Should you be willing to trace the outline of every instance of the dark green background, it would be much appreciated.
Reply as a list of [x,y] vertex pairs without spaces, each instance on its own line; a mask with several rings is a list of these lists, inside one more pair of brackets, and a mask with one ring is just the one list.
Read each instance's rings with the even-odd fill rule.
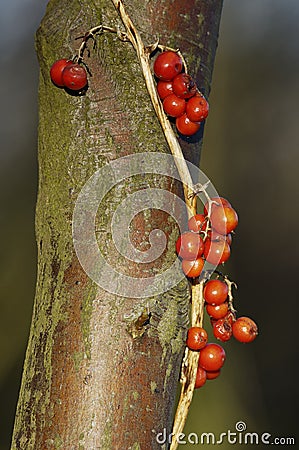
[[[196,393],[186,431],[195,433],[210,432],[219,433],[234,429],[236,421],[246,421],[248,431],[268,432],[275,436],[296,436],[298,403],[298,341],[297,337],[298,293],[298,193],[299,140],[298,136],[299,102],[299,41],[298,37],[299,3],[295,0],[225,0],[210,101],[211,112],[207,124],[201,167],[212,180],[220,195],[227,196],[238,211],[240,222],[233,246],[233,254],[227,269],[239,286],[236,303],[239,313],[254,317],[260,326],[260,335],[254,343],[247,346],[232,342],[225,346],[228,357],[222,376]],[[8,450],[30,322],[36,271],[36,252],[34,234],[34,213],[37,185],[37,96],[38,68],[34,50],[33,36],[45,9],[46,2],[14,0],[1,6],[0,31],[1,120],[0,187],[1,204],[0,337],[1,352],[0,365],[0,450]],[[207,446],[183,445],[184,449],[211,448]],[[222,449],[232,448],[230,444],[221,444]]]

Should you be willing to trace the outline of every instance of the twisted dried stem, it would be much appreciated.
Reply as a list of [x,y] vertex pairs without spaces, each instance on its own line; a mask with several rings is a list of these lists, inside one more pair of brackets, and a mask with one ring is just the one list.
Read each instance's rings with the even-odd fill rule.
[[[199,358],[199,352],[190,350],[191,349],[186,348],[181,370],[181,392],[174,420],[170,450],[176,450],[178,446],[178,439],[184,428],[189,410],[192,401],[194,390]],[[204,303],[203,290],[205,278],[198,283],[193,284],[192,289],[191,323],[191,326],[197,326],[202,327],[204,314]]]
[[237,287],[236,283],[230,280],[229,279],[227,276],[224,276],[224,280],[228,287],[228,300],[229,310],[234,314],[236,313],[236,309],[234,307],[233,302],[234,298],[233,297],[232,290],[233,286],[236,290],[237,288]]

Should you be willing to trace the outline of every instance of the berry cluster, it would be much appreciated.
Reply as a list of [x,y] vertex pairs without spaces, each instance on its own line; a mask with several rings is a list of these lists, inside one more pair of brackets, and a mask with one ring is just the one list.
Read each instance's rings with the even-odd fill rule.
[[55,62],[51,67],[50,72],[50,76],[53,83],[58,87],[63,87],[72,91],[80,91],[87,87],[87,72],[83,66],[71,60],[64,59],[60,59]]
[[206,330],[201,327],[194,326],[190,328],[189,327],[186,344],[189,349],[193,351],[200,351],[199,359],[195,384],[195,388],[203,387],[207,379],[209,380],[217,378],[224,363],[226,358],[225,350],[218,344],[214,343],[207,343],[208,337]]
[[236,313],[232,303],[232,298],[229,298],[229,285],[233,284],[226,277],[223,281],[219,279],[213,279],[206,282],[203,293],[206,306],[206,310],[210,318],[213,329],[213,333],[216,338],[223,342],[228,341],[233,336],[239,341],[245,343],[251,342],[256,338],[258,331],[257,326],[253,320],[247,317],[236,318]]
[[190,278],[196,278],[201,274],[204,264],[204,260],[216,266],[227,261],[231,253],[230,248],[232,241],[232,232],[236,227],[238,223],[238,217],[236,212],[228,201],[221,197],[216,197],[209,200],[205,205],[203,214],[197,214],[189,219],[188,224],[189,231],[180,235],[176,243],[176,250],[178,254],[182,259],[182,269],[186,276]]
[[[187,277],[193,279],[199,277],[202,273],[205,261],[217,266],[226,262],[230,255],[230,247],[232,243],[232,233],[238,225],[238,217],[236,212],[229,202],[224,197],[213,197],[207,201],[202,214],[197,214],[189,219],[188,224],[189,230],[180,235],[176,243],[176,251],[182,259],[182,269]],[[219,278],[211,279],[204,284],[203,295],[206,311],[210,318],[214,337],[223,342],[227,341],[233,336],[239,341],[245,343],[252,342],[256,337],[258,332],[256,323],[248,317],[237,318],[233,303],[231,288],[234,283],[230,282],[226,276],[223,281]],[[186,345],[191,351],[200,351],[195,388],[203,386],[207,379],[215,379],[219,374],[225,360],[225,351],[219,344],[207,343],[208,337],[206,330],[200,327],[194,326],[188,330]]]
[[[235,310],[232,305],[232,300],[229,296],[229,284],[233,284],[225,278],[225,281],[214,279],[207,281],[205,284],[203,293],[207,312],[210,316],[214,337],[225,343],[233,336],[239,341],[245,343],[251,342],[256,338],[258,331],[256,323],[251,319],[247,317],[236,318]],[[213,379],[219,376],[222,367],[225,361],[226,355],[224,350],[219,344],[213,343],[208,343],[208,336],[207,332],[204,328],[197,326],[189,327],[186,344],[189,349],[193,351],[200,351],[198,366],[195,384],[195,389],[204,385],[207,379]]]
[[158,81],[157,86],[157,90],[160,98],[163,103],[163,108],[167,115],[176,119],[176,127],[181,134],[187,136],[192,136],[199,130],[201,123],[205,120],[208,115],[209,109],[209,105],[203,94],[199,92],[194,81],[191,76],[183,71],[183,61],[179,54],[173,51],[168,50],[159,54],[154,63],[154,73]]

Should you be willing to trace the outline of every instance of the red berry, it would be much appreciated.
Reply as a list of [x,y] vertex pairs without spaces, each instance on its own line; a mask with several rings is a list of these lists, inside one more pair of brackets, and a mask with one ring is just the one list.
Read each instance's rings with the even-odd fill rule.
[[216,280],[210,280],[205,284],[204,291],[203,295],[206,302],[211,305],[219,305],[223,303],[224,303],[227,298],[228,294],[228,285],[224,282],[218,279],[214,279]]
[[256,337],[258,333],[258,328],[255,322],[251,319],[247,317],[239,317],[234,323],[232,328],[233,334],[234,337],[239,341],[244,343],[248,343],[253,341]]
[[200,351],[199,364],[200,366],[207,371],[218,371],[223,366],[226,357],[224,349],[219,345],[215,343],[209,343]]
[[206,306],[206,310],[210,317],[217,320],[222,318],[225,317],[228,311],[228,304],[225,302],[219,305],[215,305],[207,304]]
[[166,113],[167,114],[172,117],[178,117],[182,115],[185,111],[186,103],[184,99],[178,97],[174,94],[170,94],[164,99],[163,104],[163,108]]
[[190,278],[198,278],[201,273],[204,265],[204,261],[200,256],[198,259],[192,260],[183,259],[182,262],[182,269],[186,276]]
[[59,87],[63,87],[64,85],[62,78],[62,73],[66,66],[74,63],[73,62],[73,61],[65,59],[60,59],[53,63],[53,64],[50,69],[50,76],[52,81],[55,85]]
[[207,235],[210,240],[215,241],[226,240],[229,246],[230,245],[232,244],[232,234],[230,233],[226,235],[223,235],[216,231],[216,230],[213,229],[208,231]]
[[177,75],[181,72],[183,67],[183,63],[181,58],[176,52],[170,51],[165,51],[158,55],[154,63],[154,73],[158,79],[166,81],[170,81]]
[[186,113],[189,119],[194,122],[199,122],[205,120],[208,115],[209,109],[209,105],[207,101],[203,96],[199,95],[195,95],[195,96],[189,99],[186,106]]
[[[212,203],[211,207],[211,211],[213,211],[215,207],[223,205],[224,206],[231,206],[231,205],[228,201],[228,200],[222,197],[212,197],[211,199]],[[209,202],[206,202],[205,206],[204,207],[204,214],[206,215],[208,214],[208,210]]]
[[162,100],[166,98],[169,95],[173,93],[172,84],[172,82],[171,81],[167,81],[159,80],[157,84],[157,89],[159,96]]
[[67,65],[63,71],[62,74],[62,79],[65,87],[72,90],[80,90],[86,86],[87,84],[87,74],[85,68],[76,63],[72,63],[74,64]]
[[215,230],[223,235],[229,234],[231,232],[237,227],[238,223],[238,217],[236,211],[232,207],[228,206],[220,206],[213,209],[211,216],[211,225]]
[[205,384],[206,380],[206,372],[202,367],[198,366],[197,371],[195,383],[195,388],[199,388],[203,386]]
[[179,132],[183,135],[187,136],[191,136],[195,134],[199,129],[200,127],[200,123],[192,122],[189,119],[185,113],[184,114],[176,119],[176,126]]
[[207,225],[207,221],[205,216],[202,214],[197,214],[193,216],[188,220],[188,226],[189,230],[196,232],[200,232],[206,230]]
[[232,326],[231,322],[228,317],[227,319],[226,317],[218,320],[213,324],[213,333],[216,338],[224,342],[229,340],[231,338],[232,334]]
[[206,239],[204,249],[204,256],[206,260],[207,261],[211,264],[215,265],[221,264],[225,262],[229,259],[230,255],[230,247],[226,240],[215,241],[211,241],[208,239]]
[[190,327],[188,331],[186,344],[188,348],[192,350],[197,351],[203,348],[207,343],[208,336],[206,330],[200,327]]
[[203,252],[204,246],[203,239],[197,234],[189,231],[180,235],[176,243],[176,249],[177,253],[181,258],[189,260],[194,260],[201,256]]
[[180,73],[180,74],[176,76],[173,80],[173,91],[175,95],[182,98],[187,99],[195,95],[196,91],[196,85],[194,81],[191,76],[185,73]]
[[221,371],[219,370],[217,371],[206,371],[206,378],[207,380],[211,380],[216,378],[220,375]]

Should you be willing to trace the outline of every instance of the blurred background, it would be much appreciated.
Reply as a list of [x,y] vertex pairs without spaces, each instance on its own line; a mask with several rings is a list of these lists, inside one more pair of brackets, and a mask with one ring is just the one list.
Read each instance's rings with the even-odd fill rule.
[[[249,315],[259,323],[260,334],[257,340],[248,346],[233,342],[225,346],[228,356],[221,378],[208,382],[204,388],[196,393],[185,433],[212,432],[216,434],[235,430],[236,421],[245,421],[248,431],[260,433],[267,432],[274,437],[295,437],[298,426],[298,339],[297,335],[298,293],[298,238],[299,216],[298,206],[299,128],[299,39],[298,35],[299,5],[298,0],[225,0],[210,100],[211,111],[206,126],[201,168],[212,180],[220,195],[227,197],[239,213],[240,222],[233,246],[233,256],[226,270],[238,284],[236,306],[240,315]],[[34,213],[37,190],[37,102],[38,66],[34,49],[34,33],[45,11],[47,0],[11,0],[1,5],[0,29],[1,119],[0,184],[1,207],[0,220],[1,249],[0,272],[0,450],[9,450],[11,434],[30,322],[35,287],[36,257],[34,230]],[[187,444],[180,447],[187,449],[212,447]],[[232,445],[224,442],[220,448],[227,449]]]

